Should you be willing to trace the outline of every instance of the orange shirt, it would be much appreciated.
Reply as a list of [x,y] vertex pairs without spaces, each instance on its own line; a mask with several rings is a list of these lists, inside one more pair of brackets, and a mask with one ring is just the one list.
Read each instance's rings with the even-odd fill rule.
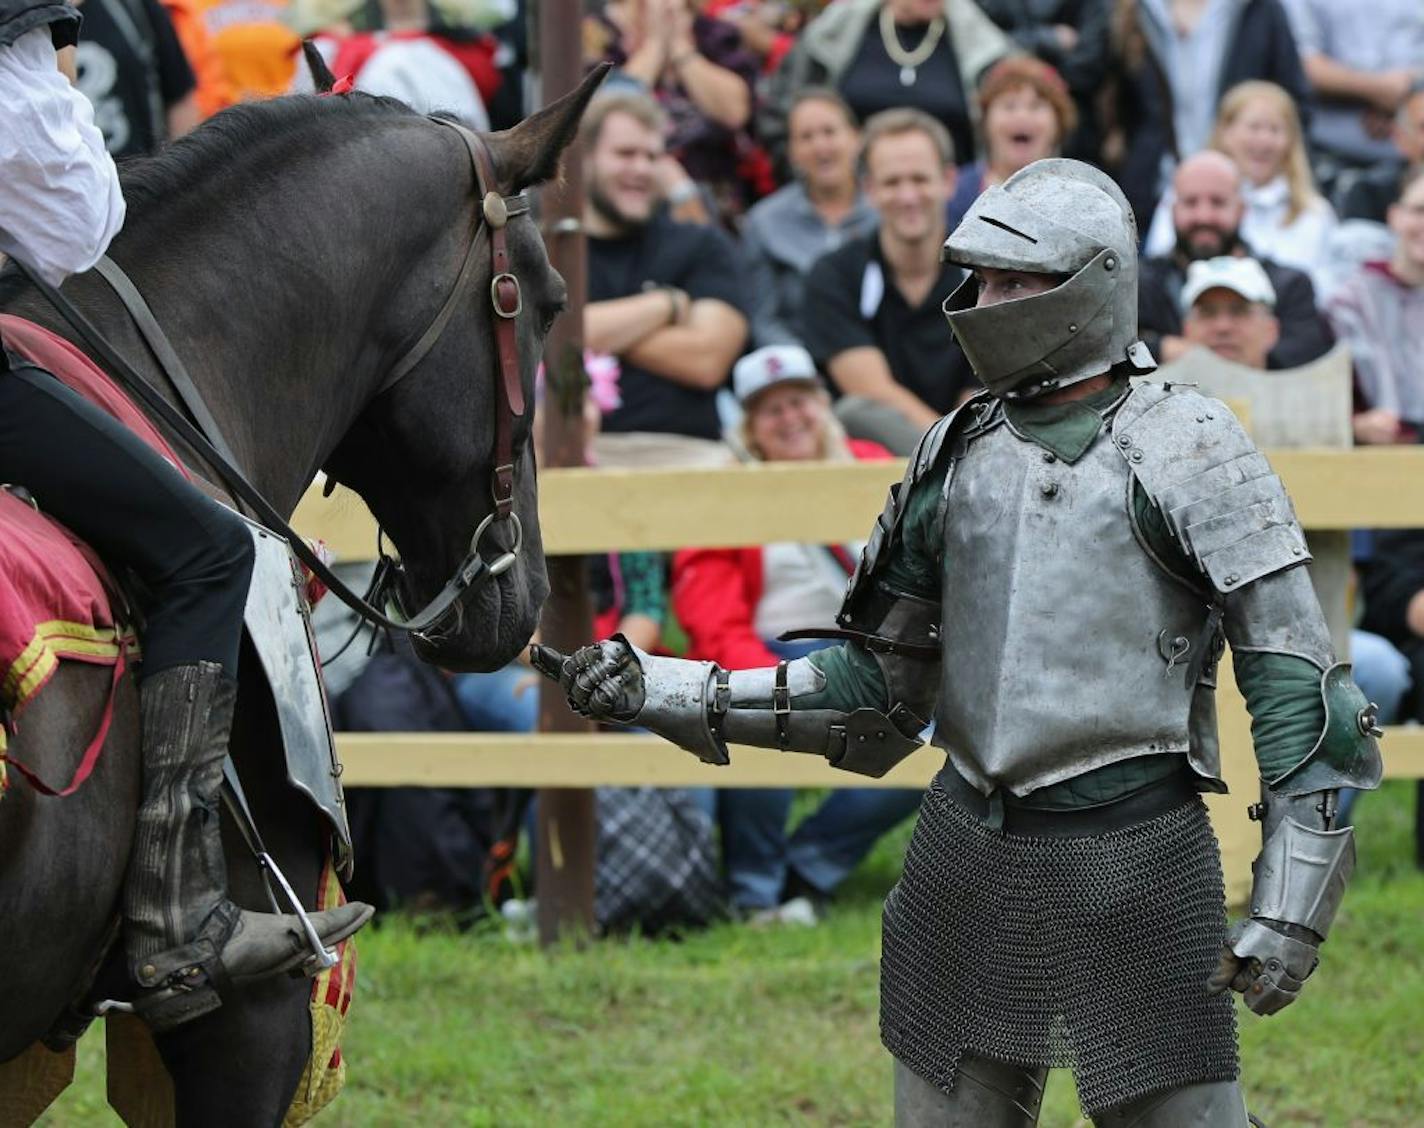
[[285,94],[291,85],[300,48],[299,38],[283,20],[288,6],[283,0],[189,0],[202,15],[207,34],[220,59],[232,102]]
[[198,6],[199,0],[162,0],[165,9],[170,17],[185,54],[193,70],[196,81],[195,95],[201,115],[205,118],[233,103],[235,99],[222,60],[212,42]]

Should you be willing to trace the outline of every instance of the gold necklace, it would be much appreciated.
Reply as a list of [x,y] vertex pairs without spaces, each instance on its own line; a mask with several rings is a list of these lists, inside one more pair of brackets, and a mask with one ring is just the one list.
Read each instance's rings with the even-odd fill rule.
[[879,30],[885,50],[890,59],[900,66],[899,78],[902,85],[908,87],[916,83],[916,71],[933,53],[945,29],[944,17],[936,17],[930,24],[920,42],[913,51],[906,51],[900,43],[890,7],[887,3],[881,8],[879,18]]

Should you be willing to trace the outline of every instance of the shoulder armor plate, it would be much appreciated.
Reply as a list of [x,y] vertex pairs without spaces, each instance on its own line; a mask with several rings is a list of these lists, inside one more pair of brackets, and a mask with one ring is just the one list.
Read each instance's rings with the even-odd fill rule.
[[1160,509],[1171,533],[1196,562],[1217,592],[1233,592],[1257,579],[1311,560],[1303,534],[1284,486],[1226,405],[1184,386],[1143,383],[1132,392],[1112,420],[1112,441],[1145,491]]

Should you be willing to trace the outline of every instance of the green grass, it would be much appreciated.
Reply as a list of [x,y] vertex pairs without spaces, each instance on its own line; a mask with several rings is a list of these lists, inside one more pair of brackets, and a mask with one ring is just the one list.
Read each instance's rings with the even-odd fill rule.
[[[822,927],[762,931],[724,925],[680,942],[625,940],[548,953],[509,944],[496,935],[420,934],[398,921],[362,936],[357,994],[345,1047],[350,1069],[347,1090],[316,1123],[327,1125],[885,1125],[890,1122],[889,1061],[875,1034],[879,902],[893,881],[909,827],[887,839],[850,883]],[[1424,1125],[1424,876],[1412,865],[1412,784],[1392,783],[1359,806],[1360,867],[1318,970],[1297,1005],[1266,1021],[1242,1011],[1243,1073],[1251,1109],[1271,1127]],[[81,1043],[80,1079],[41,1123],[58,1126],[116,1124],[103,1105],[101,1040]],[[1041,1124],[1054,1128],[1080,1124],[1070,1077],[1053,1075]]]

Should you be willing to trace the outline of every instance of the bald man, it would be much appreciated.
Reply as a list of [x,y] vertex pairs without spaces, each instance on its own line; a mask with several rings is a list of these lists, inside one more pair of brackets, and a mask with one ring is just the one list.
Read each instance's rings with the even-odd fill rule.
[[1275,312],[1280,324],[1280,340],[1268,355],[1270,369],[1291,368],[1305,364],[1327,353],[1335,341],[1330,328],[1316,306],[1313,284],[1305,273],[1252,253],[1239,236],[1239,227],[1245,208],[1239,173],[1228,157],[1209,149],[1182,162],[1174,177],[1175,201],[1172,214],[1177,243],[1171,255],[1141,260],[1139,288],[1139,325],[1142,338],[1162,364],[1177,359],[1189,346],[1183,335],[1181,297],[1189,264],[1226,255],[1255,257],[1263,267],[1276,294]]

